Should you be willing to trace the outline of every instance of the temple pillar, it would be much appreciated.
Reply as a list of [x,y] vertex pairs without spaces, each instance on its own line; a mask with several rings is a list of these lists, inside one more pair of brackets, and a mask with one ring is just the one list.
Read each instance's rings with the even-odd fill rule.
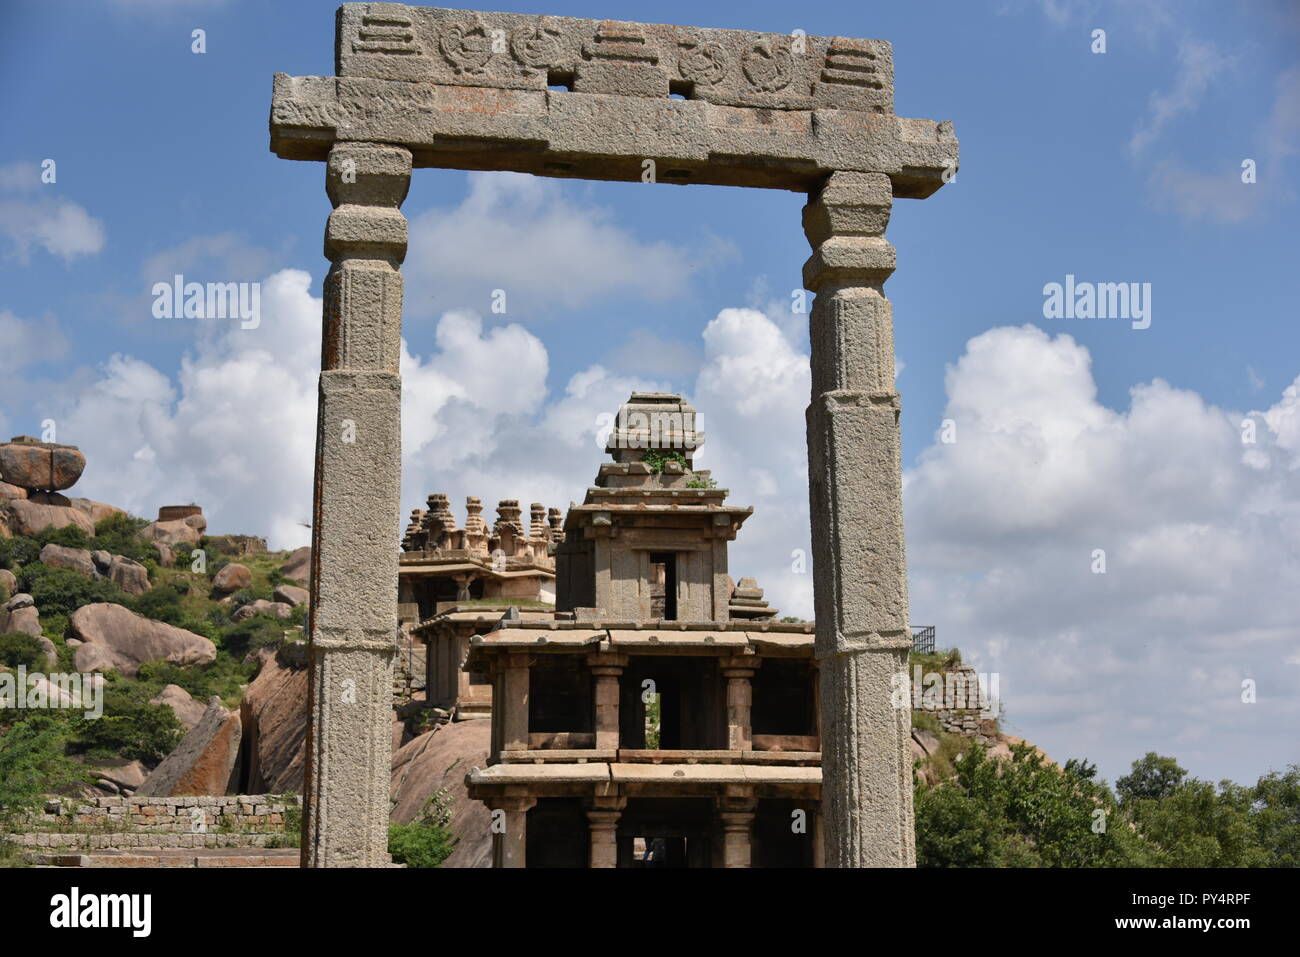
[[400,477],[401,468],[399,367],[402,278],[399,269],[407,244],[407,223],[399,209],[409,186],[412,154],[402,147],[354,142],[333,145],[327,163],[327,192],[334,207],[326,226],[324,250],[332,265],[325,279],[313,511],[307,731],[301,861],[304,867],[386,866],[390,779],[392,671],[398,625],[397,602]]
[[587,658],[594,681],[593,697],[594,705],[595,748],[601,750],[616,750],[619,746],[620,694],[619,679],[627,663],[627,655],[613,652],[592,652]]
[[500,679],[501,697],[492,704],[494,708],[501,707],[502,750],[529,750],[529,702],[531,657],[526,653],[511,652],[506,656]]
[[726,657],[720,661],[720,670],[726,681],[727,739],[727,750],[752,751],[752,677],[762,661],[756,655]]
[[907,746],[911,712],[891,706],[893,681],[905,678],[910,645],[901,500],[900,405],[895,387],[892,312],[882,286],[895,267],[894,248],[883,238],[892,206],[892,181],[882,173],[834,172],[804,208],[804,229],[814,251],[804,267],[804,286],[817,294],[810,315],[812,399],[807,415],[817,657],[820,665],[820,728],[823,776],[821,828],[826,867],[907,866],[915,865],[911,773]]
[[493,843],[493,868],[522,868],[526,867],[527,813],[536,803],[536,798],[531,796],[501,796],[485,799],[491,811],[491,828]]
[[590,829],[589,867],[594,868],[614,868],[618,866],[617,825],[623,809],[626,805],[626,798],[616,797],[598,797],[591,800],[591,805],[586,812]]
[[729,796],[719,800],[719,816],[723,831],[723,856],[722,867],[727,868],[747,868],[751,866],[752,843],[752,832],[757,803],[752,797]]

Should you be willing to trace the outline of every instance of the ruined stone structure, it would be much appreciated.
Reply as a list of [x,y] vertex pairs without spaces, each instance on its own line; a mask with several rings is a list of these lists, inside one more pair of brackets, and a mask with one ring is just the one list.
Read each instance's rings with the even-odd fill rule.
[[881,287],[894,268],[894,250],[883,237],[894,197],[927,197],[957,170],[957,143],[950,124],[894,115],[892,49],[879,40],[812,37],[351,2],[339,9],[335,77],[274,77],[271,149],[283,158],[324,162],[331,212],[324,241],[331,268],[326,280],[312,555],[312,719],[303,846],[306,866],[384,864],[389,752],[387,697],[397,625],[396,554],[400,469],[398,352],[406,221],[400,212],[413,166],[529,172],[540,175],[631,181],[711,184],[786,189],[809,194],[803,225],[814,250],[803,283],[817,294],[811,316],[813,387],[808,416],[811,514],[822,694],[825,864],[909,866],[914,860],[906,711],[889,707],[891,677],[904,671],[908,632],[900,494],[898,398],[894,385],[891,311]]
[[446,495],[429,495],[427,510],[413,510],[399,559],[399,622],[404,639],[418,638],[424,645],[426,699],[431,706],[454,711],[457,718],[488,716],[491,705],[490,687],[477,675],[462,671],[470,636],[488,631],[509,605],[554,605],[555,562],[549,551],[560,536],[561,510],[532,503],[527,527],[517,500],[500,501],[497,521],[490,528],[482,517],[482,504],[476,496],[467,498],[465,528],[458,528]]
[[558,536],[561,517],[559,508],[545,509],[540,503],[532,503],[529,524],[525,527],[517,500],[500,501],[497,521],[490,529],[481,516],[482,508],[479,498],[468,497],[465,529],[458,529],[446,495],[436,494],[428,496],[428,510],[413,510],[402,544],[403,551],[399,559],[399,616],[403,623],[423,621],[434,614],[439,604],[486,599],[553,602],[554,561],[548,550]]
[[493,697],[490,765],[466,776],[469,792],[500,814],[503,827],[493,833],[495,866],[811,866],[817,862],[821,779],[813,625],[774,623],[752,578],[739,596],[728,575],[728,546],[753,510],[729,505],[707,472],[693,470],[692,452],[704,441],[694,430],[694,411],[676,395],[634,394],[617,416],[621,423],[635,413],[684,421],[684,428],[648,431],[614,430],[594,484],[565,517],[563,542],[557,545],[557,611],[550,615],[507,614],[486,634],[472,637],[466,667],[491,681]]

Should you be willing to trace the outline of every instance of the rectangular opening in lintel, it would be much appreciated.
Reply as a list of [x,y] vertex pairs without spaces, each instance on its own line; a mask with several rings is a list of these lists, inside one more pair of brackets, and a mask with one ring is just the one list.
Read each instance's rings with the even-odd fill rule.
[[669,99],[690,100],[694,98],[695,89],[695,85],[693,81],[683,80],[670,80],[669,85]]
[[548,89],[555,91],[560,91],[571,92],[575,76],[572,71],[556,70],[548,70],[547,75],[547,81]]

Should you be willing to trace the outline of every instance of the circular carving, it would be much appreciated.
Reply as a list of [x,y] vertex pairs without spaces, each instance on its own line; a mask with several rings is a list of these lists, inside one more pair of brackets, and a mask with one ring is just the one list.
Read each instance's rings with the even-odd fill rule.
[[682,54],[679,63],[679,71],[683,79],[711,85],[719,82],[725,74],[729,64],[728,56],[724,47],[717,42],[709,42],[693,46]]
[[493,39],[486,27],[481,24],[466,26],[457,23],[444,31],[439,42],[441,52],[457,73],[478,74],[482,73],[493,52],[492,45]]
[[788,50],[767,40],[761,40],[744,57],[742,63],[743,73],[753,87],[761,92],[776,92],[788,86],[792,77],[792,59]]
[[510,46],[512,54],[523,67],[526,74],[543,71],[557,62],[561,54],[560,46],[556,38],[558,31],[544,29],[540,25],[532,27],[521,27],[512,34]]

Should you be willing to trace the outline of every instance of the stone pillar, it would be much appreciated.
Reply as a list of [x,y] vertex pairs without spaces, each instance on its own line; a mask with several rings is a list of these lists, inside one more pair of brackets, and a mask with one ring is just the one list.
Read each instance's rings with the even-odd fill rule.
[[407,223],[399,209],[409,186],[411,155],[405,148],[363,143],[339,143],[331,148],[327,166],[327,192],[334,206],[325,231],[325,253],[332,263],[324,282],[323,333],[314,496],[309,641],[309,722],[306,749],[302,864],[309,867],[386,865],[390,778],[392,666],[396,647],[400,469],[400,394],[399,363],[402,281],[399,269],[407,244]]
[[595,712],[594,718],[595,736],[595,748],[602,750],[616,750],[619,746],[620,696],[619,679],[627,663],[627,655],[612,652],[593,652],[587,658],[594,681],[593,693]]
[[891,707],[892,680],[905,677],[910,644],[901,499],[899,398],[895,388],[891,306],[881,288],[895,266],[894,248],[883,238],[893,201],[890,178],[880,173],[835,172],[804,208],[804,229],[814,251],[804,268],[804,285],[817,294],[810,316],[812,401],[807,413],[810,499],[817,634],[816,653],[820,663],[823,841],[828,867],[915,866],[911,775],[907,741],[911,712]]
[[728,728],[727,735],[727,750],[752,751],[752,689],[751,680],[761,661],[756,655],[725,657],[720,662],[720,670],[726,681],[726,703]]
[[614,868],[618,865],[617,825],[623,809],[626,805],[626,799],[619,797],[598,797],[591,800],[591,805],[586,812],[590,829],[589,867],[594,868]]
[[757,802],[751,797],[737,797],[729,796],[719,801],[719,815],[723,829],[723,868],[747,868],[751,866],[751,852],[752,830]]
[[530,656],[525,653],[512,652],[506,655],[501,677],[502,696],[499,703],[494,701],[494,708],[501,706],[502,750],[527,750],[529,746],[529,722]]
[[536,798],[529,796],[501,796],[486,800],[492,812],[493,866],[497,868],[522,868],[526,867],[527,811],[536,805]]

